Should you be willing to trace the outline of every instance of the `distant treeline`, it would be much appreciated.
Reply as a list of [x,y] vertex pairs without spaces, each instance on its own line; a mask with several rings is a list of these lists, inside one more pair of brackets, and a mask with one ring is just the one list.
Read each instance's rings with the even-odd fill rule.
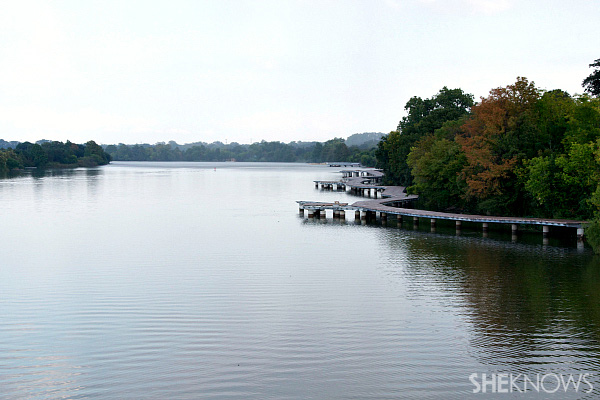
[[102,147],[93,141],[89,141],[85,144],[76,144],[69,141],[65,143],[57,141],[41,141],[37,143],[24,142],[16,144],[14,147],[0,149],[0,172],[6,172],[11,170],[20,169],[28,167],[36,167],[40,168],[49,167],[90,167],[108,164],[111,160],[110,155],[105,152]]
[[[375,147],[367,148],[355,146],[347,146],[344,139],[336,138],[325,142],[292,142],[288,144],[276,141],[269,142],[265,141],[248,145],[236,143],[225,144],[218,142],[207,144],[203,143],[187,145],[179,145],[174,142],[165,143],[128,145],[124,144],[106,146],[105,150],[115,161],[225,161],[260,162],[358,162],[365,166],[375,166]],[[372,146],[377,142],[373,142],[368,144]]]

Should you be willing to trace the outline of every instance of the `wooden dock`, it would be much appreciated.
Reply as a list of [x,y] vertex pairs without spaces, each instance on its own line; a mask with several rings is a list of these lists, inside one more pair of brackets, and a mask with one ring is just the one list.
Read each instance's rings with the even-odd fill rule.
[[345,218],[345,211],[355,210],[355,218],[365,221],[379,216],[381,220],[387,220],[388,215],[395,215],[400,223],[404,217],[412,218],[415,225],[419,224],[419,219],[429,219],[432,230],[434,231],[437,219],[455,221],[456,229],[460,230],[463,222],[481,223],[483,232],[487,233],[490,223],[497,224],[510,224],[513,234],[516,235],[519,225],[542,225],[543,236],[547,237],[551,226],[572,228],[576,229],[578,239],[583,239],[585,221],[561,219],[533,218],[523,217],[508,217],[437,212],[410,208],[410,204],[419,198],[415,195],[406,195],[404,187],[396,186],[385,186],[377,184],[382,181],[383,173],[377,170],[343,170],[343,179],[339,181],[314,181],[316,187],[325,190],[344,190],[373,199],[358,201],[350,205],[338,202],[332,203],[305,201],[297,201],[302,216],[307,209],[309,218],[325,216],[326,210],[333,210],[333,218]]

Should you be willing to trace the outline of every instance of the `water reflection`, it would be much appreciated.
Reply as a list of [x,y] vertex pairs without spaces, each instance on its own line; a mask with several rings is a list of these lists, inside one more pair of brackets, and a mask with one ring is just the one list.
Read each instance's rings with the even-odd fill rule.
[[32,178],[38,179],[49,178],[70,178],[82,175],[91,178],[96,178],[104,173],[103,167],[97,167],[95,168],[51,168],[47,169],[41,168],[29,168],[22,170],[15,170],[3,173],[0,174],[0,179],[5,179]]
[[600,258],[587,250],[582,252],[572,248],[543,246],[468,237],[455,237],[410,231],[387,230],[385,234],[392,252],[398,252],[400,248],[407,254],[405,258],[385,266],[386,273],[408,281],[412,297],[434,296],[445,301],[449,311],[461,316],[467,325],[472,356],[492,370],[535,373],[539,371],[556,370],[564,372],[600,372]]

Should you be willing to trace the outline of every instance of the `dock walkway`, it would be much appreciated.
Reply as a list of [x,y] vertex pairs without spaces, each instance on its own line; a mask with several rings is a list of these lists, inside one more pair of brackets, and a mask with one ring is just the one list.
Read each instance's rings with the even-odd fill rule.
[[502,224],[510,224],[514,234],[518,229],[518,225],[542,225],[544,236],[548,235],[549,227],[554,226],[572,228],[576,228],[578,238],[583,239],[585,221],[561,219],[492,216],[448,213],[414,209],[407,207],[413,201],[419,198],[415,195],[407,195],[403,186],[384,186],[379,184],[383,177],[383,172],[376,170],[342,170],[344,178],[340,181],[315,181],[316,187],[320,186],[325,189],[332,189],[336,184],[336,189],[347,190],[360,195],[372,197],[374,199],[358,201],[350,205],[338,202],[330,203],[303,201],[297,201],[302,215],[306,209],[309,213],[309,218],[332,209],[335,217],[341,218],[345,216],[345,211],[354,210],[358,219],[365,220],[379,213],[381,219],[387,219],[387,215],[396,215],[400,220],[404,217],[412,217],[415,224],[418,224],[418,218],[430,219],[432,229],[438,219],[455,221],[457,230],[461,228],[462,222],[470,222],[481,223],[484,231],[487,232],[489,223]]

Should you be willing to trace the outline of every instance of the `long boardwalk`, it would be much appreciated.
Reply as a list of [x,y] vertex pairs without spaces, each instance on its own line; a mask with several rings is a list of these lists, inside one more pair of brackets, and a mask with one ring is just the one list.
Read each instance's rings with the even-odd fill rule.
[[307,209],[309,218],[320,215],[329,209],[333,211],[334,218],[344,218],[346,210],[354,210],[357,218],[364,220],[369,219],[379,213],[381,220],[387,219],[387,215],[396,215],[400,220],[404,217],[412,217],[415,224],[418,224],[419,218],[426,218],[430,220],[431,227],[434,228],[438,219],[455,221],[456,228],[460,229],[463,221],[481,223],[483,231],[487,232],[490,223],[503,224],[510,224],[514,233],[516,233],[519,225],[541,225],[544,236],[548,235],[550,226],[566,227],[576,229],[578,238],[583,239],[585,221],[573,220],[518,217],[507,217],[448,213],[414,209],[406,207],[419,197],[414,195],[406,195],[404,187],[396,186],[385,186],[378,184],[382,181],[383,173],[377,170],[342,170],[344,178],[340,181],[315,181],[316,187],[347,190],[360,195],[366,195],[374,199],[357,201],[351,205],[337,202],[331,203],[304,201],[298,201],[301,215]]

